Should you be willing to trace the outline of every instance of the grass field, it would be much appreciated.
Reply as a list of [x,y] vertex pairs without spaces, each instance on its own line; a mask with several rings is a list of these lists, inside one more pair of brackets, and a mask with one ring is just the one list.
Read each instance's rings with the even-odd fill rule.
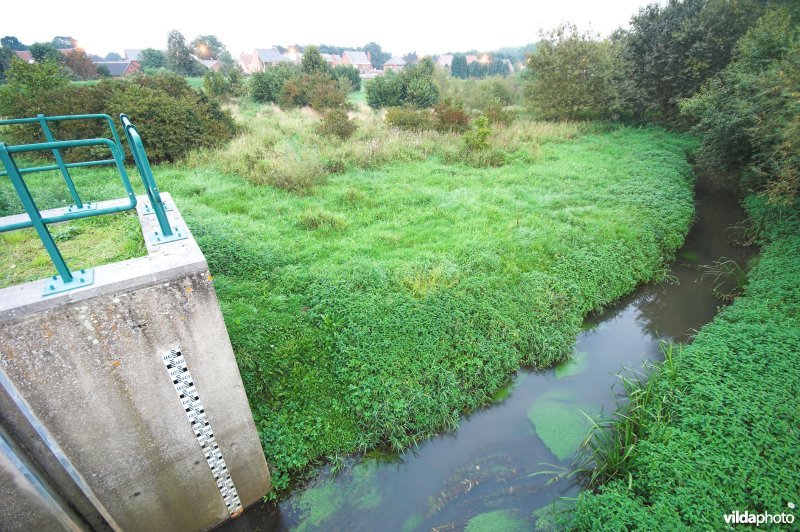
[[[454,428],[460,413],[486,403],[520,364],[547,367],[569,354],[583,316],[653,278],[681,244],[693,214],[691,169],[684,156],[692,141],[657,129],[617,129],[604,132],[585,127],[525,122],[494,132],[496,148],[507,150],[503,166],[486,168],[459,163],[451,156],[461,149],[456,136],[383,131],[367,117],[354,139],[344,142],[325,141],[312,133],[315,117],[303,111],[285,112],[269,107],[245,107],[239,114],[251,124],[249,133],[220,151],[197,154],[186,164],[157,166],[159,188],[171,192],[208,259],[245,384],[277,488],[286,487],[290,477],[319,458],[383,444],[402,448],[443,429]],[[272,185],[264,166],[237,166],[242,159],[264,160],[290,177],[334,153],[341,163],[324,171],[308,186],[292,192]],[[78,185],[87,198],[102,199],[121,195],[112,170],[76,171]],[[122,250],[89,258],[100,261],[137,253],[140,236],[120,216],[115,224]],[[67,201],[41,176],[42,208]],[[24,259],[3,244],[0,269]],[[9,189],[0,187],[6,210],[15,210]],[[78,231],[63,238],[63,246],[90,232]],[[14,241],[15,246],[36,247],[30,242]]]
[[[745,293],[700,331],[693,343],[676,355],[673,370],[656,374],[649,385],[651,398],[643,407],[643,437],[631,450],[629,477],[605,484],[596,493],[586,492],[580,496],[571,527],[578,529],[710,530],[727,528],[723,515],[736,511],[770,515],[786,513],[797,515],[788,503],[797,504],[800,488],[799,401],[800,375],[796,368],[800,345],[800,205],[784,208],[766,204],[762,199],[751,197],[747,207],[762,235],[763,252],[750,274]],[[766,528],[793,528],[787,525]]]

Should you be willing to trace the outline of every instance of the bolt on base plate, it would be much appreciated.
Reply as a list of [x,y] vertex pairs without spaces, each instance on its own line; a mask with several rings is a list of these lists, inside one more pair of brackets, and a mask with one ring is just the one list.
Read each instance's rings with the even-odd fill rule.
[[46,296],[64,292],[77,288],[92,285],[94,282],[94,269],[86,269],[71,272],[73,277],[72,281],[68,283],[64,282],[60,275],[50,277],[44,280],[44,284],[43,297]]
[[72,213],[88,211],[97,210],[98,207],[96,202],[84,202],[82,207],[78,208],[76,204],[69,205],[66,209],[68,213]]
[[164,236],[161,231],[155,231],[151,233],[149,238],[152,245],[158,245],[179,240],[186,239],[188,235],[187,231],[183,229],[176,226],[172,228],[173,230],[173,234],[168,236]]
[[[155,215],[155,211],[152,208],[150,202],[145,202],[142,207],[144,212],[142,214],[146,216],[151,215]],[[172,207],[168,203],[164,202],[163,205],[165,211],[173,211]]]

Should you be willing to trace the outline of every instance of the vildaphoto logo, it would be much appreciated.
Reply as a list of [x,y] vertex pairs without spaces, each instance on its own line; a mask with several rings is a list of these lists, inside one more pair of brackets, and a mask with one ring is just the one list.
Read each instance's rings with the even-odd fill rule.
[[[725,522],[730,525],[743,524],[759,526],[763,524],[792,524],[796,521],[794,514],[790,512],[785,512],[777,514],[770,514],[766,512],[762,513],[756,513],[735,511],[724,515]],[[797,506],[790,501],[787,505],[789,510],[794,510]]]

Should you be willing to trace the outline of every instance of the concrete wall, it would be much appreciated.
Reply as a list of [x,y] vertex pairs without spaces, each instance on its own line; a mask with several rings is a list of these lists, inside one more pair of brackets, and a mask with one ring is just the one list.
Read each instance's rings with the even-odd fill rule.
[[[210,528],[230,516],[160,355],[178,347],[184,356],[242,504],[246,506],[260,499],[271,487],[267,467],[207,266],[193,238],[183,240],[152,247],[148,241],[148,256],[95,269],[95,285],[43,299],[37,282],[0,291],[0,367],[83,478],[104,512],[114,521],[109,526],[126,530],[194,530]],[[156,227],[154,216],[145,217],[139,208],[145,234]],[[184,225],[179,213],[175,210],[168,212],[172,223]],[[11,518],[0,504],[0,525]],[[74,485],[63,488],[68,499],[75,490]]]

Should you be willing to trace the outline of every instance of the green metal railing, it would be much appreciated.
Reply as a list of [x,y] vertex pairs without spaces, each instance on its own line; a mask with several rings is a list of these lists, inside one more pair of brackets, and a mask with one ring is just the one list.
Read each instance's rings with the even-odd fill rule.
[[[124,164],[125,153],[123,146],[111,117],[104,114],[78,115],[45,117],[41,114],[34,118],[0,120],[0,125],[39,124],[47,142],[13,146],[0,142],[0,161],[5,169],[0,176],[8,176],[27,214],[27,220],[13,221],[0,225],[0,232],[34,227],[59,274],[46,280],[43,295],[53,294],[92,284],[94,280],[94,271],[90,269],[77,271],[70,271],[46,225],[93,216],[120,212],[135,209],[137,201]],[[146,211],[155,214],[159,225],[159,230],[149,235],[151,243],[155,245],[186,238],[186,231],[170,223],[166,214],[166,207],[161,198],[138,131],[124,113],[120,118],[126,138],[149,200]],[[115,165],[127,195],[127,202],[102,208],[96,203],[83,201],[77,191],[69,168]],[[30,173],[52,171],[59,170],[74,203],[56,214],[42,216],[22,176]],[[102,138],[56,141],[48,123],[73,120],[103,120],[107,122],[112,139]],[[63,149],[103,146],[109,149],[112,158],[106,159],[65,163],[62,154]],[[15,154],[44,151],[53,154],[56,164],[23,168],[19,168],[14,158]]]

